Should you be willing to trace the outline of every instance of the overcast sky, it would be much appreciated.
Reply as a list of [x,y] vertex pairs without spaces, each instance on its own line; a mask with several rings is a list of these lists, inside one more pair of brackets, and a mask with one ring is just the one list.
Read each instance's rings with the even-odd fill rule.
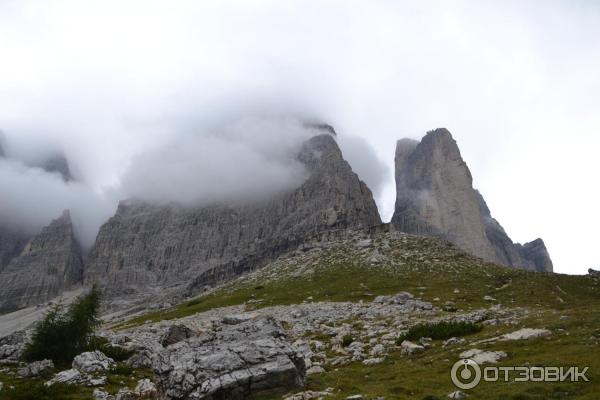
[[[334,125],[340,135],[341,146],[354,167],[374,189],[383,219],[390,220],[394,205],[393,158],[396,139],[404,137],[420,138],[432,128],[446,127],[453,133],[480,189],[494,214],[514,241],[527,242],[540,236],[545,240],[558,272],[583,273],[590,267],[599,267],[596,227],[600,226],[598,185],[600,130],[600,3],[593,1],[279,1],[112,1],[44,1],[0,0],[0,125],[14,154],[28,155],[43,147],[65,151],[83,187],[56,189],[62,183],[54,181],[34,186],[55,193],[51,201],[94,205],[96,221],[115,211],[103,201],[125,182],[141,182],[132,165],[153,165],[152,153],[176,159],[179,134],[229,121],[226,131],[240,140],[239,154],[252,153],[241,165],[275,165],[263,178],[276,181],[302,173],[240,133],[239,118],[269,114],[316,118]],[[219,155],[224,142],[208,143],[205,135],[183,149],[205,149],[204,157]],[[272,133],[268,142],[281,141],[285,152],[302,134],[283,139]],[[5,172],[5,181],[15,182],[15,176]],[[208,169],[214,160],[206,163],[192,166]],[[20,182],[22,193],[34,190]],[[249,132],[262,124],[253,120]],[[19,171],[18,164],[5,170]]]

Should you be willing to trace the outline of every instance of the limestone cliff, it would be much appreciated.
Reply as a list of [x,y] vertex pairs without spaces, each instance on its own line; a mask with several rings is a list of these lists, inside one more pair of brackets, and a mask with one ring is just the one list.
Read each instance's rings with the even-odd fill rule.
[[83,274],[83,265],[79,246],[74,236],[73,229],[69,212],[67,210],[61,217],[55,220],[38,234],[28,241],[18,256],[12,259],[8,265],[0,272],[0,311],[5,311],[39,303],[46,301],[56,296],[66,289],[80,282]]
[[543,242],[539,240],[523,246],[514,244],[502,227],[492,216],[481,194],[473,188],[472,175],[462,157],[458,146],[448,130],[442,128],[428,132],[421,142],[405,139],[398,141],[395,156],[397,196],[395,210],[392,220],[394,226],[403,232],[425,235],[439,236],[454,243],[461,248],[488,261],[505,265],[540,271],[552,271],[552,263]]
[[101,228],[94,247],[91,251],[85,277],[86,283],[99,282],[119,290],[151,284],[162,285],[188,283],[198,286],[224,280],[254,268],[302,242],[304,238],[324,230],[367,227],[381,223],[371,192],[352,170],[344,159],[333,136],[329,134],[322,134],[309,139],[299,151],[298,160],[305,165],[308,175],[306,181],[298,188],[257,203],[241,205],[222,204],[196,208],[186,208],[175,205],[160,206],[134,201],[122,201],[115,215]]

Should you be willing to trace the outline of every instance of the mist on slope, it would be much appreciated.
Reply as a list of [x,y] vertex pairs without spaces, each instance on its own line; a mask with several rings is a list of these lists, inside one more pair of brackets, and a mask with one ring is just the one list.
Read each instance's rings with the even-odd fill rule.
[[[155,204],[175,203],[185,206],[200,206],[221,202],[240,202],[255,200],[298,187],[307,177],[306,171],[296,157],[301,144],[310,137],[324,132],[307,127],[301,119],[286,117],[245,117],[217,123],[213,120],[201,122],[191,118],[160,123],[163,131],[152,139],[133,144],[123,157],[128,161],[119,166],[98,163],[97,169],[107,168],[117,173],[116,179],[106,182],[95,181],[81,172],[84,168],[76,162],[82,157],[81,152],[69,157],[69,147],[61,148],[56,136],[31,137],[7,134],[3,140],[6,158],[0,160],[0,185],[3,195],[0,204],[0,224],[11,229],[20,229],[32,235],[59,216],[64,209],[70,209],[78,238],[85,249],[92,246],[99,228],[113,214],[120,200],[135,198]],[[385,168],[363,139],[348,137],[341,140],[343,149],[357,165],[359,174],[377,191],[382,185]],[[66,154],[75,177],[74,181],[66,182],[58,175],[30,165],[43,162],[44,158],[59,151]],[[98,155],[92,151],[88,156],[92,159]]]

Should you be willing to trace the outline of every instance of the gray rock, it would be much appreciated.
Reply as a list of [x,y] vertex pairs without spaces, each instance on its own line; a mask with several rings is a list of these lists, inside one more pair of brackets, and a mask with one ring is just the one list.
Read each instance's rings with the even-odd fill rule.
[[44,384],[47,386],[51,386],[56,383],[73,384],[81,383],[85,381],[86,377],[81,374],[81,372],[75,369],[68,370],[62,371],[58,373],[49,381]]
[[446,396],[450,399],[459,399],[457,400],[466,399],[467,397],[467,396],[464,392],[460,391],[456,391],[451,393]]
[[147,399],[155,397],[158,395],[158,391],[154,383],[148,379],[141,379],[134,390],[135,394],[136,393],[142,398]]
[[410,356],[424,351],[425,347],[421,345],[416,344],[407,340],[406,340],[401,343],[401,354],[406,356]]
[[45,376],[51,374],[54,369],[54,363],[50,360],[44,360],[40,361],[36,361],[28,364],[24,367],[18,369],[17,374],[21,377],[25,378],[34,377]]
[[366,366],[372,366],[380,364],[384,362],[386,358],[380,357],[376,358],[372,358],[366,359],[362,361],[362,364]]
[[114,400],[114,396],[111,395],[107,392],[103,391],[99,389],[94,389],[92,396],[94,400]]
[[231,325],[235,325],[255,319],[258,315],[254,313],[245,313],[243,314],[238,314],[225,316],[223,319],[223,323],[226,324]]
[[87,381],[87,386],[91,387],[102,386],[106,385],[107,381],[107,377],[105,376],[101,376],[97,378],[89,378]]
[[421,142],[405,139],[398,141],[396,151],[396,176],[397,194],[395,210],[391,223],[399,230],[409,233],[442,237],[468,252],[485,260],[504,265],[539,271],[552,271],[552,263],[543,243],[540,239],[522,246],[512,242],[500,224],[493,218],[481,194],[473,188],[471,172],[461,156],[460,151],[449,131],[443,128],[428,132]]
[[306,371],[306,375],[318,374],[325,373],[326,371],[323,367],[319,366],[312,366]]
[[99,351],[94,351],[92,352],[86,352],[79,355],[75,357],[72,364],[72,368],[85,373],[102,372],[107,371],[112,368],[116,365],[115,361],[111,358],[108,357]]
[[507,354],[503,351],[486,351],[478,349],[472,349],[461,353],[459,356],[462,359],[470,359],[474,361],[480,365],[487,363],[496,363],[500,360],[507,357]]
[[42,303],[55,297],[63,291],[81,282],[83,271],[83,263],[79,246],[75,238],[70,213],[66,210],[59,219],[55,220],[29,241],[18,256],[11,261],[0,273],[0,279],[3,283],[0,287],[0,310],[8,311],[27,306]]
[[305,378],[305,366],[303,357],[285,338],[283,330],[275,321],[269,318],[259,318],[236,325],[224,325],[222,330],[188,339],[162,350],[153,359],[153,368],[159,378],[159,386],[166,397],[174,399],[214,399],[218,398],[241,399],[258,390],[277,389],[290,389],[303,386]]
[[8,344],[0,346],[0,360],[5,361],[12,361],[16,362],[22,354],[24,349],[24,346],[20,344],[13,345]]
[[167,333],[162,337],[161,342],[162,346],[166,347],[170,345],[174,344],[194,336],[195,335],[194,331],[193,331],[184,325],[180,324],[176,325],[171,325]]
[[121,202],[115,215],[101,228],[94,246],[90,253],[85,275],[85,282],[101,282],[110,288],[123,291],[129,287],[143,289],[152,284],[162,285],[191,282],[188,289],[195,292],[208,285],[227,280],[254,269],[275,258],[286,251],[295,249],[308,238],[322,232],[334,229],[365,228],[380,224],[380,218],[371,192],[352,170],[345,160],[333,136],[329,134],[321,134],[308,140],[299,151],[297,158],[305,167],[308,177],[299,188],[274,196],[267,200],[245,205],[217,205],[199,208],[185,208],[174,205],[158,206],[131,200]]
[[550,336],[551,332],[546,329],[540,329],[524,328],[517,331],[505,334],[499,337],[497,340],[504,341],[527,340]]

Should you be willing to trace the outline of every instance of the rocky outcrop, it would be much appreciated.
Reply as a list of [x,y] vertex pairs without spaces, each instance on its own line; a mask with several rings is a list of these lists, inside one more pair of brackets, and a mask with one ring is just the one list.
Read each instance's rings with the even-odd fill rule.
[[28,241],[19,255],[11,260],[10,263],[0,272],[0,310],[6,311],[47,301],[63,291],[81,281],[83,272],[83,264],[79,247],[74,235],[69,211],[65,211],[61,217],[55,220],[38,234]]
[[523,245],[517,244],[518,250],[523,260],[529,263],[530,269],[545,272],[553,272],[553,264],[544,242],[543,240],[539,238],[531,242],[526,243]]
[[397,194],[395,211],[391,223],[398,229],[404,232],[422,235],[439,236],[455,244],[462,249],[487,261],[504,265],[539,271],[552,271],[552,263],[542,239],[523,245],[513,243],[499,223],[491,217],[491,213],[481,194],[473,188],[472,175],[449,131],[443,128],[428,132],[421,142],[409,139],[398,140],[395,157]]
[[300,353],[286,339],[282,327],[271,318],[262,318],[237,325],[224,325],[222,330],[201,335],[168,347],[154,357],[153,368],[159,378],[159,384],[165,396],[170,399],[203,399],[207,400],[226,399],[244,399],[257,392],[278,389],[285,390],[304,386],[305,377],[305,365]]
[[349,164],[344,160],[333,135],[322,134],[309,139],[299,151],[298,159],[306,168],[308,177],[299,188],[270,198],[259,203],[240,205],[216,205],[199,208],[186,208],[175,205],[160,206],[134,201],[122,201],[115,215],[100,230],[95,245],[91,251],[85,278],[86,283],[100,282],[113,289],[120,290],[155,284],[162,286],[190,282],[191,287],[201,287],[228,279],[255,268],[288,250],[296,247],[307,237],[321,231],[374,226],[381,222],[371,192],[352,170]]

